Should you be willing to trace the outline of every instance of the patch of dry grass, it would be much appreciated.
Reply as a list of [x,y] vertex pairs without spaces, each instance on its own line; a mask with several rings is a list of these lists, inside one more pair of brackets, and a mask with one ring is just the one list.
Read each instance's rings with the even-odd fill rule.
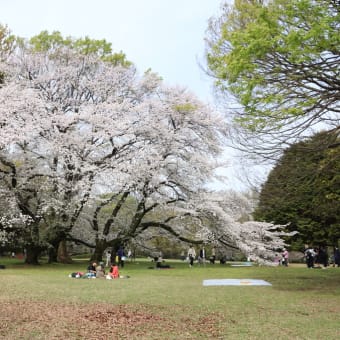
[[[219,329],[219,321],[222,317],[216,314],[190,316],[190,308],[186,310],[180,306],[170,309],[159,306],[139,305],[114,305],[104,304],[76,305],[17,300],[2,301],[1,313],[3,318],[0,324],[0,338],[5,339],[93,339],[159,339],[160,335],[168,339],[217,339],[222,337],[222,333]],[[178,314],[183,316],[178,318]]]

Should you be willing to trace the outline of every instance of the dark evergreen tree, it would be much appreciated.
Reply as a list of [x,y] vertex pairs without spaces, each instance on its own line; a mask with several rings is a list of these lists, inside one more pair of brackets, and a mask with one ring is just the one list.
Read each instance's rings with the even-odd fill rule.
[[317,245],[337,245],[340,236],[340,141],[338,129],[331,131],[319,133],[307,140],[296,144],[286,150],[276,165],[270,173],[262,188],[259,199],[259,204],[254,214],[254,219],[281,224],[290,223],[287,229],[300,232],[290,240],[294,248],[300,248],[305,243]]

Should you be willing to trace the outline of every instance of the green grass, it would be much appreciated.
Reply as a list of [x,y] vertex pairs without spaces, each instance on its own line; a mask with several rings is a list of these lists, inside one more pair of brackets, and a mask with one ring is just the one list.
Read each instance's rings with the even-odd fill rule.
[[[0,258],[0,263],[5,264],[7,269],[0,271],[1,302],[31,301],[70,305],[93,305],[100,304],[138,306],[146,306],[155,313],[168,314],[173,322],[183,322],[184,314],[197,323],[199,316],[213,316],[217,323],[210,327],[218,328],[219,339],[340,339],[340,268],[329,268],[325,270],[308,269],[301,265],[275,268],[263,267],[231,267],[218,264],[189,268],[187,264],[179,261],[168,262],[175,268],[170,270],[154,270],[148,269],[151,263],[141,259],[127,264],[120,274],[131,276],[129,279],[110,280],[88,279],[72,279],[67,276],[72,272],[83,271],[86,267],[86,262],[80,260],[71,265],[52,264],[32,267],[23,265],[20,261]],[[219,279],[217,278],[262,279],[270,282],[273,286],[226,286],[204,287],[201,282],[205,279]],[[176,335],[176,329],[169,332],[165,329],[154,334],[149,335],[148,339],[190,339],[181,332]],[[197,333],[191,339],[205,339]],[[43,338],[32,333],[31,338]]]

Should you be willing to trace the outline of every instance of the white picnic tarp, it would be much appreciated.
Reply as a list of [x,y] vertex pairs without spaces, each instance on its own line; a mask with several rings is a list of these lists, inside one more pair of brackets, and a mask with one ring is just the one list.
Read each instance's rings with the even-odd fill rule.
[[203,280],[203,286],[270,286],[272,285],[268,282],[263,280],[253,279],[211,279],[207,280]]

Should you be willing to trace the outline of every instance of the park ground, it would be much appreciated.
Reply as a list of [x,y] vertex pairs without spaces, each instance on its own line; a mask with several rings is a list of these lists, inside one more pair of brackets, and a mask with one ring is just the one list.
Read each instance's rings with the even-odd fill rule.
[[[50,265],[43,263],[39,266],[27,266],[17,259],[0,258],[0,263],[6,265],[6,269],[0,271],[0,316],[0,339],[178,339],[331,339],[340,339],[340,268],[308,269],[302,264],[292,265],[288,267],[234,267],[217,264],[190,268],[186,262],[176,261],[166,261],[174,269],[148,269],[154,265],[148,259],[140,259],[126,264],[120,273],[130,278],[113,280],[97,279],[75,279],[67,276],[72,272],[85,270],[88,262],[84,259],[79,259],[70,265],[54,264]],[[207,287],[202,284],[204,279],[225,279],[227,278],[250,279],[259,279],[269,281],[273,286],[217,286]]]

